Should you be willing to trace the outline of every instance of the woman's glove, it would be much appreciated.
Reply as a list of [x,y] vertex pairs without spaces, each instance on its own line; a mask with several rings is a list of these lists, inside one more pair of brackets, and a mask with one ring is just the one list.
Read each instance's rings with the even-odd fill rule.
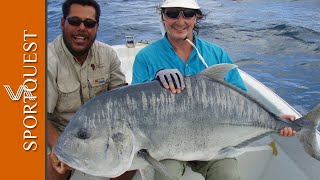
[[166,89],[170,89],[172,92],[173,93],[180,93],[185,87],[184,79],[183,76],[178,69],[162,69],[164,70],[159,70],[156,74],[156,79],[158,79]]

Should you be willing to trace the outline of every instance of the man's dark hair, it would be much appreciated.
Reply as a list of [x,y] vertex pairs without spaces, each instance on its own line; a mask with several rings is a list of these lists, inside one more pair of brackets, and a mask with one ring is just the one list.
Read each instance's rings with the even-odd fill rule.
[[70,8],[72,4],[79,4],[85,6],[85,5],[88,6],[93,6],[96,12],[96,17],[95,17],[97,22],[99,22],[100,13],[101,13],[100,7],[98,3],[94,0],[66,0],[63,4],[62,9],[63,13],[63,17],[65,18],[69,15],[70,11]]

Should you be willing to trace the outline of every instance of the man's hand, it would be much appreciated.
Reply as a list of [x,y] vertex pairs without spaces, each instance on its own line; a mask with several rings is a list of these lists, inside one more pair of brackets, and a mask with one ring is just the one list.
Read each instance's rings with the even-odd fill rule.
[[[285,136],[290,137],[296,135],[296,131],[292,130],[292,128],[291,127],[287,127],[283,129],[282,129],[279,134],[281,136]],[[283,119],[290,120],[288,121],[293,121],[297,118],[293,115],[283,114],[277,116]]]
[[178,69],[165,69],[163,70],[159,70],[156,75],[156,79],[158,79],[166,89],[170,89],[172,93],[180,93],[185,87],[184,79],[183,76]]
[[65,174],[67,170],[68,171],[73,169],[67,165],[59,160],[52,150],[50,154],[49,155],[49,161],[51,162],[52,166],[57,172],[61,174]]

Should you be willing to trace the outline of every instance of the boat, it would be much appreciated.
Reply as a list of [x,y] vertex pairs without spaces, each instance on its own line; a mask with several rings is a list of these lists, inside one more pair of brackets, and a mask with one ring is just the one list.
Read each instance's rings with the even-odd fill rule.
[[[264,150],[249,152],[237,157],[239,165],[240,174],[243,180],[262,180],[279,179],[302,180],[318,180],[320,177],[320,163],[305,153],[303,148],[296,136],[292,137],[282,137],[275,134],[263,138],[251,144],[252,146],[269,144],[271,142],[275,140],[278,151],[278,156],[274,156],[270,150]],[[270,109],[274,114],[289,114],[294,115],[298,118],[302,115],[269,88],[253,77],[240,69],[239,70],[240,74],[244,81],[248,89],[248,93]],[[121,69],[125,74],[128,82],[130,83],[132,79],[132,67],[135,56],[141,49],[147,45],[147,43],[136,43],[132,40],[128,40],[126,45],[114,45],[113,47],[117,53],[121,62]],[[190,168],[188,168],[182,179],[187,180],[199,180],[204,179],[200,174],[192,172]],[[134,179],[135,180],[140,180],[138,172]]]

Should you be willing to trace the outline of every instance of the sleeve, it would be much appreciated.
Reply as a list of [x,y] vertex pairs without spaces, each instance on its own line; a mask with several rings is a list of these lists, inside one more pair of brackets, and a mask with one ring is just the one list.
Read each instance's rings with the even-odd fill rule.
[[145,82],[150,80],[150,77],[148,75],[148,67],[144,61],[144,55],[139,52],[136,56],[133,64],[132,75],[132,80],[131,84],[135,84]]
[[[247,89],[237,69],[231,69],[227,74],[224,80],[236,86],[245,92],[247,92]],[[233,62],[227,53],[223,51],[222,56],[223,62],[224,60],[226,64],[227,63],[234,64]]]
[[57,58],[49,46],[48,51],[48,57],[47,76],[47,95],[46,99],[47,107],[47,112],[49,113],[53,113],[57,103],[58,99],[58,92],[56,80],[57,78]]
[[122,86],[127,85],[126,79],[124,74],[121,69],[121,62],[115,51],[115,50],[112,49],[111,53],[111,57],[110,74],[110,83],[109,90],[118,87]]
[[247,92],[247,89],[237,69],[234,69],[230,71],[225,78],[225,82],[226,81],[236,86],[241,89],[245,92]]

